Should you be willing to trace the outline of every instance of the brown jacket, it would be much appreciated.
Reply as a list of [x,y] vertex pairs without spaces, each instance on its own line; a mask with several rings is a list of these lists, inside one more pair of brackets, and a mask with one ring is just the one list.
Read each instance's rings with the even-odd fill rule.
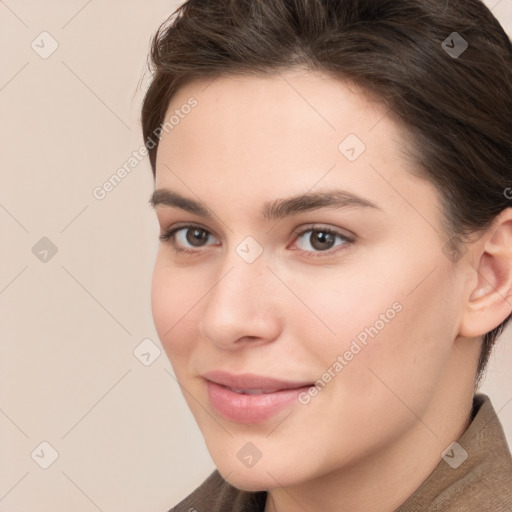
[[[454,447],[446,452],[436,468],[422,484],[395,512],[512,512],[512,458],[502,426],[488,396],[479,392],[474,398],[471,423]],[[227,483],[216,470],[193,492],[168,512],[264,512],[267,493],[242,491]],[[377,507],[372,512],[379,512]]]

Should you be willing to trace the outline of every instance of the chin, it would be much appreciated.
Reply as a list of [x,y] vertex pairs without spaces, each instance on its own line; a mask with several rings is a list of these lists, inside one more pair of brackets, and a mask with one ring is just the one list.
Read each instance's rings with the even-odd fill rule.
[[[265,470],[256,472],[255,468],[244,470],[234,470],[230,468],[224,471],[219,467],[217,468],[225,480],[238,489],[251,492],[267,491],[270,489],[278,486],[276,480],[272,479],[268,473]],[[272,471],[269,472],[273,475]]]
[[301,474],[296,471],[300,469],[296,467],[285,457],[279,461],[272,457],[265,460],[265,456],[251,467],[246,467],[238,458],[227,460],[224,454],[221,458],[213,459],[218,470],[226,481],[238,489],[253,492],[264,491],[283,486],[293,486],[310,477],[306,474]]

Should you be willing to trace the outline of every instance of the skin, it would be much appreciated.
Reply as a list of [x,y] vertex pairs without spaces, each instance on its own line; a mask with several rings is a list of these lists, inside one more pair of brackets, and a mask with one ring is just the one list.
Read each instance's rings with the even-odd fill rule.
[[[188,221],[210,233],[195,245],[185,228],[174,239],[179,247],[197,251],[193,254],[177,253],[170,242],[160,242],[152,281],[152,308],[155,327],[217,469],[233,486],[248,490],[269,490],[265,512],[336,511],[393,511],[406,500],[441,462],[441,452],[465,431],[470,417],[481,335],[499,324],[511,312],[511,216],[510,209],[455,262],[446,257],[438,193],[430,183],[412,175],[400,149],[406,133],[386,114],[386,109],[356,88],[316,72],[291,70],[269,77],[227,77],[187,84],[172,99],[166,117],[193,95],[199,105],[171,131],[163,134],[158,151],[155,189],[169,188],[189,198],[204,202],[213,214],[211,219],[162,204],[155,207],[161,232]],[[297,402],[266,422],[247,426],[226,420],[210,404],[202,374],[215,368],[235,373],[249,372],[283,379],[316,382],[345,352],[359,333],[376,322],[396,302],[403,307],[306,406]],[[275,221],[259,218],[262,203],[306,192],[342,188],[377,204],[378,208],[320,208]],[[338,237],[326,249],[318,248],[313,231],[297,237],[296,231],[312,223],[319,231],[326,226],[354,239],[352,244]],[[349,161],[337,148],[349,133],[356,134],[367,148],[355,161]],[[235,249],[249,235],[264,249],[261,255],[249,265]],[[236,454],[249,441],[261,452],[261,459],[248,469]]]

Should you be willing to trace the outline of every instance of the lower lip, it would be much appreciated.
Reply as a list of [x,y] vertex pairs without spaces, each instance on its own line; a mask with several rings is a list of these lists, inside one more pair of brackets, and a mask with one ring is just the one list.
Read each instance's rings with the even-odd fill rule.
[[262,422],[272,417],[291,404],[298,401],[298,396],[302,393],[308,390],[310,386],[306,386],[299,388],[282,390],[271,393],[265,393],[252,395],[237,393],[223,386],[206,380],[209,399],[212,404],[221,415],[228,419],[239,423],[250,424]]

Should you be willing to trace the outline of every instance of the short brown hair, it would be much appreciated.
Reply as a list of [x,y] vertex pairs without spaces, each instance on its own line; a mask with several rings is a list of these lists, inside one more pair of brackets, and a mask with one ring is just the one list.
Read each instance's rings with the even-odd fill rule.
[[[153,77],[142,106],[142,129],[154,177],[158,144],[150,136],[162,125],[170,100],[179,88],[197,78],[213,78],[234,74],[263,75],[297,67],[326,72],[337,78],[350,81],[378,98],[410,135],[409,153],[418,170],[410,169],[431,182],[441,194],[446,240],[446,255],[458,260],[470,235],[483,234],[491,225],[496,216],[511,205],[505,190],[510,190],[512,167],[512,43],[499,22],[481,0],[188,0],[172,13],[154,34],[150,53]],[[494,343],[510,320],[511,314],[501,324],[483,336],[475,389],[479,386]]]

